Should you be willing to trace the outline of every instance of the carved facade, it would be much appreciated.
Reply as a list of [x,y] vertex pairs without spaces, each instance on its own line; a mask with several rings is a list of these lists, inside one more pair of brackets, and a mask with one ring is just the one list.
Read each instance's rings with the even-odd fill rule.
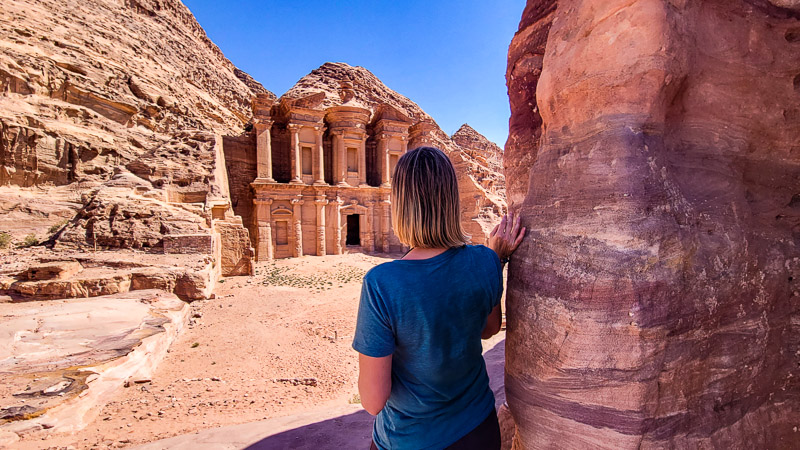
[[381,106],[374,113],[359,106],[345,104],[324,109],[314,108],[320,101],[312,96],[301,99],[285,99],[276,105],[265,95],[254,101],[256,156],[256,177],[251,184],[253,201],[251,234],[258,260],[314,255],[341,254],[348,250],[392,253],[404,249],[392,230],[390,220],[390,201],[391,175],[399,157],[409,149],[429,143],[429,134],[436,126],[425,122],[414,123],[394,107]]

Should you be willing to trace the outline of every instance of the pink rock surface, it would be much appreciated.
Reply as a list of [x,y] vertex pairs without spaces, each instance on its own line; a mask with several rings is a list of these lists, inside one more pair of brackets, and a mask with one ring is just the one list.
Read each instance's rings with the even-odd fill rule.
[[576,1],[530,0],[510,49],[508,77],[512,116],[506,159],[510,203],[525,200],[519,208],[529,233],[509,268],[506,390],[521,445],[528,448],[796,448],[798,440],[800,325],[800,82],[800,10],[796,2]]

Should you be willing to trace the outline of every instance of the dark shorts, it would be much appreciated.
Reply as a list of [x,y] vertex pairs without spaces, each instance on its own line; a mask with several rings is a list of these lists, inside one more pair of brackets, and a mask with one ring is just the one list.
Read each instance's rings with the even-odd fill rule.
[[[499,450],[501,447],[501,438],[499,425],[496,411],[494,408],[484,421],[466,435],[445,449],[449,450]],[[370,450],[378,450],[375,443],[371,441]]]

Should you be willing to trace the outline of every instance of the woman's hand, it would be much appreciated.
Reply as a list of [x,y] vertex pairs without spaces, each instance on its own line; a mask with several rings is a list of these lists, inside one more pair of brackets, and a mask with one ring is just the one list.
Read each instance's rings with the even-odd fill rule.
[[521,242],[526,232],[526,228],[520,229],[520,219],[517,215],[516,220],[512,211],[509,214],[504,216],[499,224],[491,232],[488,239],[487,246],[496,252],[501,261],[508,259]]

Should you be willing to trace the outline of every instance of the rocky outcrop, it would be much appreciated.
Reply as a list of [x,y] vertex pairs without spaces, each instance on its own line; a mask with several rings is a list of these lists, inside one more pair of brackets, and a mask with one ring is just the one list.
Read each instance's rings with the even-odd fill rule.
[[800,115],[798,111],[800,52],[798,2],[572,1],[530,0],[509,52],[508,82],[512,114],[506,161],[510,200],[525,198],[519,209],[529,233],[509,267],[506,397],[518,428],[517,443],[527,448],[790,448],[797,445],[797,412],[800,407],[800,327]]
[[0,111],[0,183],[24,186],[48,183],[65,184],[80,181],[109,179],[116,165],[129,163],[150,152],[157,151],[168,157],[183,153],[183,145],[172,140],[183,130],[203,130],[229,133],[242,129],[250,118],[250,97],[266,90],[230,63],[210,40],[185,6],[176,0],[107,1],[93,0],[76,9],[71,2],[58,0],[43,2],[19,0],[6,4],[0,14],[0,84],[4,106]]
[[[81,206],[64,230],[50,237],[51,241],[68,247],[162,249],[164,236],[214,232],[210,210],[221,203],[230,203],[223,155],[217,148],[217,135],[242,132],[252,118],[250,99],[256,95],[275,97],[246,74],[236,68],[207,37],[188,9],[179,0],[93,0],[75,8],[71,2],[56,0],[42,2],[19,0],[5,4],[0,14],[0,92],[4,103],[0,111],[0,185],[37,188],[22,194],[41,203],[56,186],[72,186],[83,193]],[[250,264],[245,256],[229,267],[231,274]],[[250,247],[236,250],[246,256]]]
[[4,321],[0,325],[0,340],[14,345],[0,345],[0,373],[4,380],[0,387],[0,437],[11,443],[19,439],[17,435],[44,428],[59,432],[75,432],[96,418],[102,406],[111,399],[124,383],[150,379],[158,362],[164,358],[170,345],[189,319],[189,306],[171,294],[150,290],[46,304],[24,305],[0,303]]
[[467,124],[463,124],[451,137],[452,141],[460,147],[464,156],[469,162],[468,175],[490,194],[498,203],[504,203],[506,194],[505,179],[503,172],[503,150],[496,144],[490,141]]
[[[184,301],[190,301],[210,298],[215,283],[222,269],[216,260],[224,260],[233,265],[233,256],[220,255],[216,258],[194,251],[165,254],[146,254],[138,251],[122,250],[90,252],[36,248],[32,249],[16,249],[0,254],[0,302],[13,301],[58,300],[102,296],[138,290],[158,289],[174,294]],[[243,227],[239,226],[227,231],[240,239]],[[247,275],[239,265],[239,275]],[[212,244],[220,243],[212,240]]]

